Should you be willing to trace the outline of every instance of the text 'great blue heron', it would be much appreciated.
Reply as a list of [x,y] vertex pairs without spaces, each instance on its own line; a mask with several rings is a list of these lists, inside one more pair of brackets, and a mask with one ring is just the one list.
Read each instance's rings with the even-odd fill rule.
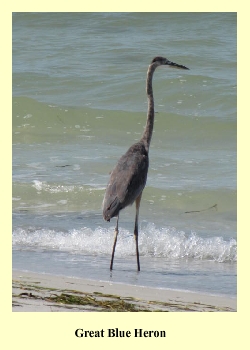
[[117,221],[115,231],[115,235],[111,260],[110,266],[110,270],[112,270],[115,250],[118,232],[119,211],[128,206],[136,202],[136,209],[134,235],[136,245],[137,265],[138,271],[140,271],[140,267],[138,243],[138,224],[139,210],[142,193],[146,183],[149,163],[148,153],[153,130],[154,120],[154,102],[152,84],[153,75],[156,68],[162,65],[166,65],[173,68],[184,69],[190,69],[186,67],[170,61],[166,58],[160,57],[155,57],[152,61],[148,68],[146,84],[146,90],[148,101],[148,109],[146,126],[140,141],[132,145],[124,155],[119,160],[117,164],[111,173],[104,198],[103,203],[103,219],[109,222],[112,217],[117,217]]

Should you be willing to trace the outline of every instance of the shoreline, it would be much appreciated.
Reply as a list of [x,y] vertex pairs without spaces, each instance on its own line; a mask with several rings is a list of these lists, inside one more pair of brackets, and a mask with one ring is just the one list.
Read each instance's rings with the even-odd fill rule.
[[129,285],[124,284],[60,276],[16,270],[12,270],[12,312],[63,312],[67,311],[72,312],[128,311],[130,312],[139,311],[143,312],[148,311],[178,311],[201,312],[205,311],[220,312],[230,312],[237,311],[237,299],[232,297],[211,295],[186,291],[159,289],[149,287]]

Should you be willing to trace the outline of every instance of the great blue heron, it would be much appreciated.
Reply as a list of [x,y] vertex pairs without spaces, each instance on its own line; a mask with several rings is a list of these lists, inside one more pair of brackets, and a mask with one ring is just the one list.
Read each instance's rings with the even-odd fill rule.
[[136,202],[136,209],[134,235],[136,245],[137,265],[138,271],[140,271],[139,253],[138,244],[138,224],[139,210],[142,193],[146,183],[149,163],[148,153],[153,130],[154,120],[154,102],[152,84],[153,74],[156,68],[162,65],[167,65],[174,68],[185,69],[190,69],[186,67],[170,61],[166,58],[160,57],[155,57],[152,61],[148,68],[147,74],[146,87],[148,102],[148,109],[146,126],[140,141],[132,145],[124,155],[119,160],[117,164],[111,173],[104,198],[103,203],[103,219],[109,222],[112,217],[117,217],[112,255],[110,266],[110,270],[112,270],[115,250],[117,240],[119,215],[120,210]]

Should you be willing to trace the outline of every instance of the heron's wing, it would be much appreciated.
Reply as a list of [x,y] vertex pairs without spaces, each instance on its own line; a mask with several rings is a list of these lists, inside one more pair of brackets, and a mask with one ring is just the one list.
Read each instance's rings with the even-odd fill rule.
[[103,215],[105,220],[108,220],[113,217],[118,215],[119,211],[129,205],[132,204],[142,191],[146,183],[148,167],[148,155],[142,143],[138,143],[130,147],[130,148],[120,159],[111,174],[107,188],[103,204]]

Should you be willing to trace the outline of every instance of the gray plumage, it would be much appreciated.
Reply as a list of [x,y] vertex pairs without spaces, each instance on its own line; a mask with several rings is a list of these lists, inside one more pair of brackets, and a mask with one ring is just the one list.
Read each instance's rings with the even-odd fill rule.
[[103,216],[106,221],[108,221],[113,217],[117,216],[120,210],[132,204],[142,191],[146,184],[149,161],[148,158],[148,153],[143,142],[141,141],[128,148],[129,149],[120,159],[111,174],[109,183],[108,184],[105,196],[103,208]]
[[146,184],[149,162],[148,154],[153,130],[154,120],[154,102],[152,84],[153,74],[156,68],[161,65],[167,65],[174,68],[184,69],[188,69],[187,67],[174,63],[163,57],[155,57],[152,61],[148,68],[147,74],[146,89],[148,100],[148,110],[146,126],[140,141],[132,145],[124,155],[119,160],[117,164],[111,173],[104,198],[103,203],[103,219],[109,222],[112,217],[117,217],[117,221],[115,231],[115,236],[110,266],[111,271],[113,267],[113,262],[118,232],[119,211],[135,202],[136,202],[136,212],[134,234],[136,244],[137,266],[138,271],[140,271],[139,253],[138,244],[138,220],[140,203],[142,192]]

